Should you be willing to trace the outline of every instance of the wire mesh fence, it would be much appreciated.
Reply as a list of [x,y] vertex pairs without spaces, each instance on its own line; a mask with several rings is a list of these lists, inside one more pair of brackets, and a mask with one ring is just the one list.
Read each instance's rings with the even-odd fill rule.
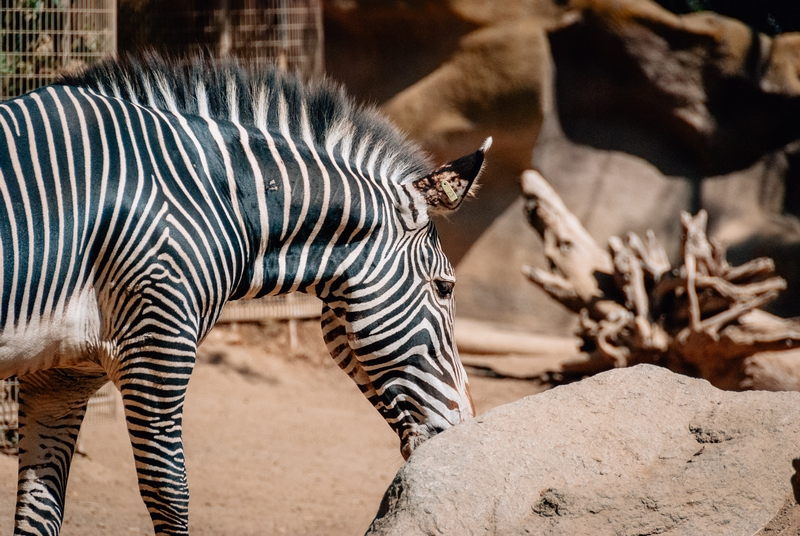
[[308,78],[320,76],[324,71],[322,8],[322,0],[217,0],[213,2],[198,2],[191,14],[198,41],[194,46],[193,52],[209,51],[219,58],[234,57],[245,60],[250,64],[257,67],[269,64],[275,64],[286,70],[299,73]]
[[116,23],[117,5],[116,0],[0,0],[0,100],[5,100],[25,93],[52,82],[64,69],[75,69],[89,64],[116,51]]

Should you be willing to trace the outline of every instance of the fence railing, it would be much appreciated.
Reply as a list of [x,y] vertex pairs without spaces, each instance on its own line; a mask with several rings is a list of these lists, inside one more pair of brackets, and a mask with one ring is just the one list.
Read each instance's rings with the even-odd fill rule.
[[219,320],[220,323],[239,322],[255,322],[274,319],[298,319],[313,318],[321,316],[322,303],[318,298],[304,294],[294,293],[283,296],[266,297],[252,300],[241,300],[229,302],[224,308]]

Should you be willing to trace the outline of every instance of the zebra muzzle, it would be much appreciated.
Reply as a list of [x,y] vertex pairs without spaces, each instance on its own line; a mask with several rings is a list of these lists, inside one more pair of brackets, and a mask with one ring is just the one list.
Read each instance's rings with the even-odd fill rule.
[[408,460],[413,451],[423,443],[432,437],[445,430],[446,428],[425,424],[416,428],[405,435],[401,441],[401,453],[404,459]]

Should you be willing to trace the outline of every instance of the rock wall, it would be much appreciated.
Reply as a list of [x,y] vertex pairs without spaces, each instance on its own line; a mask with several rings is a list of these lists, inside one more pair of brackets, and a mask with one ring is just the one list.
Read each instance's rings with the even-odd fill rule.
[[550,61],[545,29],[553,24],[560,14],[560,8],[550,1],[517,2],[453,1],[446,3],[452,12],[470,24],[473,30],[461,37],[449,57],[432,72],[385,103],[382,109],[414,138],[418,140],[443,163],[475,150],[487,136],[493,136],[494,143],[487,157],[487,167],[479,182],[484,185],[478,201],[466,204],[450,220],[437,223],[445,250],[452,262],[457,263],[484,232],[519,196],[517,176],[529,166],[530,158],[543,117],[541,104],[550,88]]
[[[544,118],[532,163],[551,183],[600,244],[611,235],[653,229],[674,257],[680,241],[679,210],[708,210],[711,236],[730,244],[729,257],[736,264],[757,256],[772,256],[790,287],[770,309],[783,315],[800,315],[800,288],[794,253],[800,243],[797,188],[800,99],[797,71],[800,61],[800,35],[786,34],[771,38],[754,32],[741,22],[708,13],[676,16],[645,0],[571,2],[573,9],[549,37],[554,68],[552,100],[543,102]],[[517,288],[518,278],[501,281],[485,266],[486,260],[507,254],[504,237],[517,236],[518,247],[537,258],[541,251],[538,241],[532,239],[520,213],[508,213],[503,229],[490,229],[458,267],[469,289],[460,296],[459,311],[468,316],[484,315],[480,293],[491,293],[493,301],[513,304],[512,314],[498,313],[507,322],[526,322],[530,328],[552,330],[564,312],[537,293]],[[565,319],[557,331],[569,333],[572,319]]]

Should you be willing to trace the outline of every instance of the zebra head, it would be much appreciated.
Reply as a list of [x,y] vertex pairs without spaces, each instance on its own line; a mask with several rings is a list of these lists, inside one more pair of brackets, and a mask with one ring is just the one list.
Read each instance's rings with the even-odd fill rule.
[[465,371],[460,360],[454,338],[454,270],[443,253],[431,215],[448,215],[456,210],[468,194],[483,165],[484,154],[492,142],[490,137],[478,151],[442,166],[426,176],[408,178],[397,185],[394,219],[375,230],[382,238],[374,238],[372,250],[364,252],[359,274],[350,279],[346,295],[340,300],[328,301],[323,310],[322,327],[328,348],[335,361],[356,383],[401,439],[401,452],[406,460],[417,446],[439,432],[474,416],[475,412]]

